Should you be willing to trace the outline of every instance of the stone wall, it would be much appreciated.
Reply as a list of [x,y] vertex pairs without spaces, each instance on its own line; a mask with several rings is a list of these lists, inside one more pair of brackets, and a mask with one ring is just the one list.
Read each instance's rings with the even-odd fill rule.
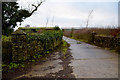
[[11,39],[12,43],[12,62],[19,62],[31,59],[36,55],[42,54],[41,55],[45,53],[46,51],[55,49],[55,47],[59,45],[61,43],[63,34],[62,31],[53,31],[45,32],[41,34],[30,35],[29,33],[29,35],[24,32],[21,30],[18,31],[20,32],[16,32],[12,34],[12,41]]
[[94,38],[94,44],[95,44],[102,47],[107,47],[111,49],[118,50],[116,51],[120,52],[120,38],[113,37],[109,36],[103,36],[95,35]]

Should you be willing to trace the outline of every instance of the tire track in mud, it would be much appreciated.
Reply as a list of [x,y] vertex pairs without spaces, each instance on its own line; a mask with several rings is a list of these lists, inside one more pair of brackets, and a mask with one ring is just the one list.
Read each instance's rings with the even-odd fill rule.
[[60,57],[58,58],[63,61],[58,64],[61,64],[63,68],[63,70],[60,70],[60,71],[56,73],[52,73],[48,74],[42,78],[46,77],[47,78],[75,78],[75,76],[71,73],[73,73],[72,66],[69,66],[69,64],[70,64],[72,59],[73,59],[71,55],[73,53],[70,53],[70,49],[68,49],[66,53],[67,54],[63,54],[63,53],[61,50],[59,53]]

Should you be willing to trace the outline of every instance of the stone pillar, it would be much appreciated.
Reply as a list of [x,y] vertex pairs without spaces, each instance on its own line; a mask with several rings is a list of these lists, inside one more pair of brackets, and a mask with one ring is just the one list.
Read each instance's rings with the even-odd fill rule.
[[23,51],[24,47],[24,42],[26,42],[26,33],[25,32],[21,30],[17,30],[16,32],[12,33],[12,62],[18,62],[24,60],[24,49]]
[[92,40],[91,40],[93,44],[95,41],[95,37],[96,33],[94,32],[92,32]]

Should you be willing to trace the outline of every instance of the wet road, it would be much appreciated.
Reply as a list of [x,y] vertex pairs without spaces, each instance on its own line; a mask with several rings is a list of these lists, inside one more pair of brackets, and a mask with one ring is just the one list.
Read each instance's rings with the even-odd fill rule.
[[65,37],[62,38],[70,44],[70,46],[66,51],[66,52],[63,52],[63,50],[65,51],[65,48],[61,49],[60,49],[49,55],[41,62],[42,61],[36,63],[35,65],[30,65],[32,66],[31,68],[27,70],[27,73],[16,77],[13,79],[22,80],[28,79],[26,80],[32,79],[47,78],[118,78],[118,58],[117,54],[111,52],[107,50],[102,49],[98,47],[94,46],[91,45],[83,42],[76,41],[76,40]]
[[91,44],[87,44],[83,42],[80,42],[80,43],[81,44],[76,44],[80,41],[76,41],[76,40],[65,37],[64,36],[64,40],[65,40],[71,45],[70,47],[73,58],[73,60],[71,60],[70,66],[72,66],[73,72],[76,78],[118,78],[118,55],[107,50],[102,49],[98,47],[90,45]]

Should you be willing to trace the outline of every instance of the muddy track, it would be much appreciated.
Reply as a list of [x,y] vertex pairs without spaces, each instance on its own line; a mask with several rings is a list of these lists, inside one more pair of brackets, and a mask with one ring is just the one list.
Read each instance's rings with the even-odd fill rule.
[[[21,78],[17,79],[18,80],[37,80],[35,79],[41,80],[39,79],[43,80],[47,80],[45,79],[49,80],[48,79],[54,80],[55,79],[59,79],[63,78],[64,80],[64,78],[69,80],[70,78],[72,80],[76,80],[74,75],[72,74],[73,72],[72,67],[68,65],[72,62],[70,62],[71,60],[72,59],[73,59],[71,55],[70,50],[68,49],[65,55],[61,52],[63,51],[61,51],[58,53],[60,57],[58,59],[62,60],[63,61],[58,64],[62,65],[63,69],[64,70],[61,70],[55,73],[51,73],[44,75],[46,76],[36,77],[25,77],[25,76]],[[46,69],[53,69],[54,71],[54,66],[51,66]],[[54,58],[51,58],[51,61],[53,59],[54,61]],[[69,79],[68,79],[68,78],[69,78]]]

